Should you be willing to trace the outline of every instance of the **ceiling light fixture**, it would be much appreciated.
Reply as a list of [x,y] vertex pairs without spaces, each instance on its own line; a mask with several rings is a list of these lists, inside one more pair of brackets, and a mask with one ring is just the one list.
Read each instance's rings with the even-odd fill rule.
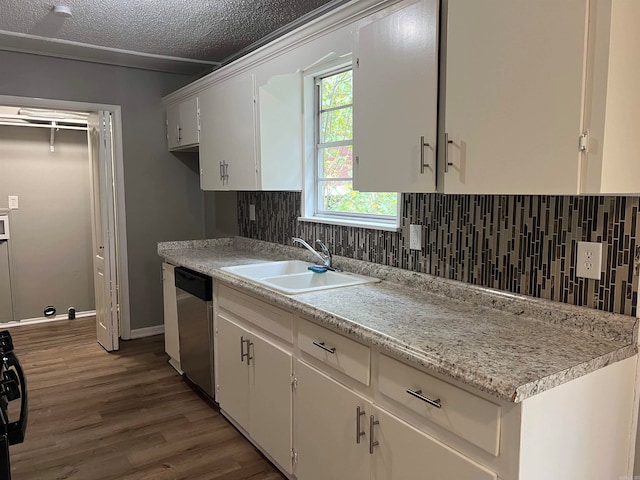
[[72,13],[70,8],[67,6],[60,5],[57,5],[53,6],[52,11],[55,15],[66,18],[72,17]]

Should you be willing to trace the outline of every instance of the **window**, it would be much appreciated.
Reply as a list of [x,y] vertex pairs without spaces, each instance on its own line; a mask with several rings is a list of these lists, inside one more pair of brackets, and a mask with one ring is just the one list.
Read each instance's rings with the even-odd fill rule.
[[353,104],[352,71],[350,67],[336,70],[314,77],[314,157],[313,199],[307,194],[308,203],[313,203],[313,212],[307,206],[307,220],[323,221],[327,223],[348,223],[366,226],[378,226],[393,228],[397,226],[398,210],[398,194],[385,192],[358,192],[353,189],[353,157],[352,124]]

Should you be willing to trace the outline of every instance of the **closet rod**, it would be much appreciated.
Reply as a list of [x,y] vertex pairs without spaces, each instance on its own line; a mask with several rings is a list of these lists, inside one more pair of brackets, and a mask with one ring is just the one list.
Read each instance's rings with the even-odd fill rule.
[[85,131],[89,130],[87,126],[70,126],[60,125],[56,123],[55,125],[49,124],[32,124],[17,122],[12,122],[4,121],[0,120],[0,125],[9,126],[20,126],[33,127],[54,129],[77,130]]

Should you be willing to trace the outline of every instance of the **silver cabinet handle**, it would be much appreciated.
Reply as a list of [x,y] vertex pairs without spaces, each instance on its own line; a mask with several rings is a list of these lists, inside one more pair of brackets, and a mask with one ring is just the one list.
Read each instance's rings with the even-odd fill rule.
[[181,139],[180,136],[180,129],[179,124],[176,124],[176,143],[179,144]]
[[243,336],[240,337],[241,356],[241,362],[244,362],[245,355],[244,350],[244,345],[245,341]]
[[327,347],[324,342],[313,341],[313,345],[314,345],[332,354],[335,354],[336,348],[334,347]]
[[[240,337],[241,355],[241,362],[245,362],[244,361],[245,358],[249,359],[249,348],[251,344],[250,340],[246,339],[242,336]],[[244,344],[247,343],[247,351],[245,354],[244,348]]]
[[360,406],[357,406],[356,411],[356,444],[360,444],[360,438],[366,434],[365,432],[361,430],[361,424],[360,417],[364,416],[365,412],[362,410]]
[[445,132],[445,144],[444,149],[445,147],[444,160],[444,172],[446,173],[448,172],[448,168],[449,166],[453,166],[453,163],[449,162],[448,158],[448,154],[449,144],[453,144],[453,140],[449,140],[449,134]]
[[251,364],[251,360],[255,359],[254,358],[251,353],[254,343],[249,340],[247,340],[247,365],[250,366]]
[[421,155],[420,160],[421,174],[424,174],[425,170],[425,168],[431,168],[429,164],[425,164],[425,147],[430,147],[430,144],[425,142],[425,136],[421,136],[420,145]]
[[422,390],[415,390],[407,389],[406,392],[411,395],[437,408],[442,408],[441,400],[439,398],[434,400],[427,397],[422,394]]
[[223,162],[221,161],[219,162],[220,166],[220,180],[222,183],[224,179],[223,168]]
[[370,454],[373,455],[373,451],[374,447],[379,445],[379,441],[374,441],[374,427],[379,424],[379,421],[375,420],[373,415],[371,415],[369,421],[370,432],[369,451]]

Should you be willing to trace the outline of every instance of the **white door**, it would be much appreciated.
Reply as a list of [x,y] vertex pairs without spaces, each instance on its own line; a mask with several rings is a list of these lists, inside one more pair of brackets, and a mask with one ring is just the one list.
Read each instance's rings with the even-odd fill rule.
[[[350,389],[338,383],[321,372],[298,360],[295,367],[295,376],[297,380],[294,407],[294,448],[298,455],[296,470],[297,479],[306,480],[371,480],[371,457],[369,450],[368,420],[371,414],[371,403]],[[356,437],[357,425],[363,434]]]
[[[454,450],[418,430],[382,409],[376,407],[373,412],[377,424],[373,425],[373,440],[378,443],[374,448],[373,458],[375,462],[374,475],[373,480],[391,480],[417,478],[423,478],[433,480],[497,480],[496,474],[488,470]],[[416,477],[417,471],[422,476]]]
[[447,15],[446,72],[445,130],[449,143],[441,142],[438,151],[447,154],[444,162],[444,193],[482,194],[577,194],[580,156],[578,141],[582,128],[582,107],[588,1],[584,0],[487,0],[480,2],[461,0],[448,0]]
[[249,403],[250,399],[249,382],[249,376],[247,354],[252,352],[252,346],[249,332],[219,313],[216,319],[216,333],[217,337],[216,350],[216,362],[219,363],[216,380],[216,398],[221,408],[248,432],[250,430],[249,419]]
[[112,149],[111,112],[100,111],[96,114],[91,114],[89,118],[88,130],[89,150],[91,159],[92,187],[92,221],[93,241],[94,275],[97,339],[101,346],[108,351],[117,350],[119,334],[118,323],[118,307],[114,244],[115,238],[112,229],[115,224]]
[[438,70],[438,0],[421,0],[360,28],[356,35],[357,58],[353,71],[354,105],[353,109],[354,151],[356,158],[353,177],[354,187],[361,191],[417,192],[434,192],[436,188],[436,158]]
[[256,442],[264,448],[277,463],[292,475],[291,451],[292,445],[292,390],[291,385],[292,363],[292,354],[278,347],[270,341],[252,333],[251,340],[253,345],[250,353],[253,357],[249,371],[250,393],[250,435]]

